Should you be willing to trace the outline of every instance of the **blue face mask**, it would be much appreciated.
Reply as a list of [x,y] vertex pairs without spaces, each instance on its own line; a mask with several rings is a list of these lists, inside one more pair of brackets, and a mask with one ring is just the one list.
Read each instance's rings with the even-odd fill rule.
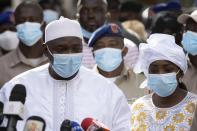
[[186,31],[188,32],[184,33],[182,43],[184,50],[193,55],[197,55],[197,33],[190,31]]
[[118,68],[120,65],[122,61],[122,50],[113,48],[104,48],[102,49],[101,49],[94,51],[95,60],[98,67],[102,70],[108,72],[110,72]]
[[86,30],[82,27],[81,26],[82,33],[84,38],[90,39],[90,38],[92,34],[92,33]]
[[178,83],[177,84],[176,74],[178,73],[168,73],[164,74],[148,74],[147,80],[148,80],[147,85],[153,92],[162,97],[166,97],[171,95],[176,90]]
[[52,66],[53,70],[59,75],[64,78],[68,78],[74,75],[79,69],[81,65],[83,55],[81,54],[83,53],[76,53],[74,54],[53,54],[53,58],[54,58]]
[[43,34],[40,28],[41,28],[41,24],[39,23],[30,22],[26,22],[21,24],[20,24],[16,26],[18,38],[22,41],[22,43],[26,45],[27,46],[32,46],[39,40],[40,40]]
[[58,12],[57,12],[53,10],[47,9],[43,11],[44,16],[44,20],[47,24],[51,22],[52,21],[57,20],[59,16]]

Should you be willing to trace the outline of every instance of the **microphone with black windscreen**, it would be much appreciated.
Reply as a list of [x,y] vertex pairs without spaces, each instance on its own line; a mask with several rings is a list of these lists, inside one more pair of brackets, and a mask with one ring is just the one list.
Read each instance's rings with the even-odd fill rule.
[[3,122],[5,119],[3,118],[5,118],[3,114],[3,111],[4,105],[1,101],[0,103],[0,131],[6,131],[6,128],[4,124],[3,126]]
[[23,120],[24,114],[24,105],[26,97],[26,89],[24,85],[20,84],[16,84],[13,88],[11,92],[11,94],[8,102],[4,104],[3,114],[8,118],[7,131],[17,131],[16,129],[17,121],[19,120]]
[[38,116],[32,116],[27,119],[27,120],[23,131],[45,131],[46,125],[46,123],[44,119]]
[[3,122],[4,118],[3,111],[4,105],[1,101],[0,104],[0,126]]

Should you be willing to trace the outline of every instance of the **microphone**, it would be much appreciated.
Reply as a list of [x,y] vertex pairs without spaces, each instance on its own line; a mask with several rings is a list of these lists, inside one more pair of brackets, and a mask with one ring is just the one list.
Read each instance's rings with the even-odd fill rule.
[[85,131],[110,131],[110,129],[108,128],[103,124],[98,121],[93,119],[94,118],[86,118],[82,121],[81,125],[84,130]]
[[20,84],[16,84],[12,90],[11,93],[9,100],[9,102],[5,103],[3,111],[3,114],[8,117],[7,131],[16,131],[16,127],[17,123],[18,120],[22,120],[24,116],[23,117],[24,113],[24,108],[23,104],[25,103],[26,95],[26,91],[25,86]]
[[3,127],[4,116],[3,113],[3,108],[4,106],[2,102],[0,102],[0,131],[6,131],[6,127]]
[[66,119],[66,120],[63,121],[61,125],[60,131],[84,131],[80,125],[76,122],[72,121]]
[[4,118],[3,114],[3,110],[4,106],[2,102],[0,102],[0,126],[3,122]]
[[27,120],[23,131],[45,131],[46,124],[43,118],[42,118],[38,116],[32,116],[27,119]]
[[66,120],[63,121],[61,125],[60,131],[71,131],[71,121],[66,119]]
[[76,122],[75,121],[71,121],[71,131],[84,131],[80,125]]

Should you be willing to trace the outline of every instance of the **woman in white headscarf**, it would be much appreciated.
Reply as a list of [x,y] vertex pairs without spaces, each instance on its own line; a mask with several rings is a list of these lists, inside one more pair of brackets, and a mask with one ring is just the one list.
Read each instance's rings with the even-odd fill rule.
[[140,50],[140,54],[139,59],[135,67],[135,72],[144,72],[147,78],[147,86],[153,93],[140,98],[133,104],[131,108],[132,114],[132,131],[168,131],[189,131],[192,123],[194,111],[196,106],[197,96],[191,93],[186,90],[186,86],[181,81],[183,76],[187,69],[187,61],[186,57],[182,48],[176,44],[173,36],[164,34],[152,34],[148,39],[146,44],[143,43],[139,46]]

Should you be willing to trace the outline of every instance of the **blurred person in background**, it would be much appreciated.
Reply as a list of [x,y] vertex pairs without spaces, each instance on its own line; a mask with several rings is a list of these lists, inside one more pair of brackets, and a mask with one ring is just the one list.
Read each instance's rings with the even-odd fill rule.
[[124,22],[123,21],[122,25],[124,28],[126,30],[130,33],[136,36],[141,42],[145,42],[147,38],[147,33],[145,29],[145,27],[143,23],[137,20],[129,20]]
[[142,19],[145,25],[145,27],[148,33],[151,33],[150,29],[152,24],[153,19],[155,19],[156,15],[162,12],[169,12],[175,15],[175,16],[179,16],[182,12],[182,7],[179,2],[172,1],[171,3],[170,1],[166,3],[159,3],[152,6],[147,7],[142,13]]
[[124,61],[123,57],[127,54],[128,50],[124,43],[124,38],[122,34],[121,30],[119,26],[115,24],[107,24],[99,28],[94,32],[89,41],[88,44],[89,47],[93,47],[93,53],[96,64],[94,68],[93,69],[94,71],[100,74],[109,80],[115,83],[123,92],[126,96],[126,97],[129,102],[129,103],[133,103],[136,99],[147,94],[148,94],[148,90],[144,90],[139,88],[140,83],[144,80],[144,79],[143,75],[136,75],[131,68],[127,67],[124,63]]
[[0,12],[12,11],[11,10],[11,8],[12,0],[1,0],[0,3]]
[[129,20],[137,20],[141,21],[142,20],[141,16],[142,8],[143,10],[143,5],[141,3],[134,1],[128,1],[121,3],[120,11],[120,15],[119,20],[122,22]]
[[19,39],[19,44],[18,48],[14,50],[0,58],[0,87],[6,82],[8,81],[15,76],[23,72],[33,68],[41,65],[47,62],[47,58],[45,56],[44,57],[42,43],[43,45],[43,22],[44,24],[43,18],[43,14],[42,9],[39,5],[38,3],[31,1],[27,0],[29,1],[25,1],[19,5],[16,9],[14,13],[16,25],[17,35]]
[[121,23],[119,22],[120,12],[120,7],[121,3],[120,0],[107,0],[108,6],[108,11],[110,14],[109,21],[110,23],[114,23],[118,24],[115,22],[117,22]]
[[158,33],[168,34],[171,35],[175,36],[175,40],[177,44],[181,46],[182,36],[183,32],[183,28],[182,23],[181,25],[178,21],[177,23],[177,18],[178,16],[168,11],[164,11],[166,12],[161,12],[157,14],[155,18],[153,19],[151,29],[151,34]]
[[147,78],[147,86],[153,93],[150,94],[138,99],[131,107],[132,117],[132,130],[140,130],[147,131],[145,130],[156,131],[189,131],[193,120],[195,109],[197,101],[197,95],[196,95],[183,89],[188,87],[182,81],[182,79],[187,70],[187,59],[182,47],[176,44],[174,36],[166,34],[155,33],[151,35],[147,40],[147,44],[144,43],[140,44],[140,52],[139,59],[135,67],[135,71],[139,72],[143,71]]
[[57,4],[53,1],[49,0],[43,0],[39,1],[39,3],[43,9],[44,21],[47,23],[45,24],[49,24],[51,21],[56,20],[58,19],[60,15],[59,16],[60,12],[59,14],[57,7],[58,8]]
[[178,22],[185,25],[183,37],[182,42],[183,47],[186,52],[187,52],[188,56],[188,69],[183,79],[183,82],[187,85],[188,91],[192,92],[196,94],[197,94],[197,10],[195,10],[190,14],[181,14],[178,18]]
[[17,35],[16,30],[14,23],[14,21],[13,12],[9,11],[5,11],[5,12],[0,13],[0,50],[2,55],[4,55],[9,52],[13,50],[18,46],[19,42]]
[[[83,60],[82,64],[89,68],[93,68],[95,64],[95,63],[92,52],[92,48],[89,48],[87,43],[93,32],[101,26],[102,26],[108,22],[108,17],[110,17],[110,15],[107,9],[108,9],[108,4],[106,0],[79,0],[77,4],[77,17],[82,29],[83,35],[85,41],[83,44],[83,51],[84,53]],[[133,68],[134,65],[138,57],[138,49],[136,45],[131,41],[127,39],[124,39],[125,43],[125,45],[128,49],[128,52],[126,56],[124,57],[126,65],[128,65],[128,67]]]
[[124,37],[130,40],[136,44],[138,46],[140,43],[141,41],[142,43],[141,39],[140,39],[135,35],[129,31],[125,28],[123,26],[119,20],[120,16],[120,8],[121,4],[120,0],[107,0],[108,4],[108,12],[110,13],[109,22],[110,23],[114,23],[118,25],[122,30],[122,35],[123,33]]

